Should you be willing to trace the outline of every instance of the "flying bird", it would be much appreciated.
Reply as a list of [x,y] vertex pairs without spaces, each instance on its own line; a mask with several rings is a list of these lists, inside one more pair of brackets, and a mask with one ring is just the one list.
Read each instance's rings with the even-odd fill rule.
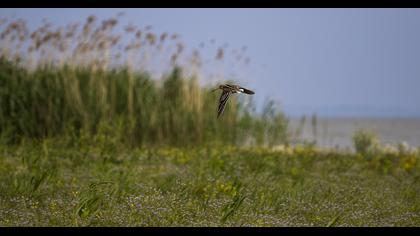
[[248,89],[242,87],[238,85],[224,84],[226,85],[220,85],[215,89],[211,91],[215,91],[221,88],[222,92],[222,93],[220,97],[219,102],[217,118],[218,118],[222,115],[224,110],[226,106],[227,101],[230,95],[234,93],[240,93],[251,94],[249,95],[255,94],[254,92]]

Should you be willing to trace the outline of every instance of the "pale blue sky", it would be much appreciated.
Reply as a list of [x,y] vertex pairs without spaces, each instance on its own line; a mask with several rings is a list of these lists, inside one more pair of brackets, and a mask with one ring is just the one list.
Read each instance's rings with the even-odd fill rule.
[[233,47],[239,48],[246,45],[251,64],[239,81],[256,92],[255,98],[260,104],[267,96],[278,100],[288,115],[311,114],[315,112],[320,115],[379,116],[420,116],[420,9],[0,9],[0,16],[28,19],[29,26],[38,26],[44,17],[56,25],[77,21],[83,22],[90,13],[102,18],[113,16],[122,11],[126,13],[123,20],[140,26],[152,25],[155,32],[177,32],[188,45],[194,45],[214,39],[220,44],[227,43]]

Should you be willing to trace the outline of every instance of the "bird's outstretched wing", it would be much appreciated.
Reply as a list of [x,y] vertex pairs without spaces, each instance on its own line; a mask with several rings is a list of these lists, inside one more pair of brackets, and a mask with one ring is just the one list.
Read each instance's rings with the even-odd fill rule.
[[229,91],[223,90],[222,94],[221,95],[219,100],[218,113],[217,118],[219,118],[223,112],[226,106],[227,101],[229,97],[231,94],[231,92]]

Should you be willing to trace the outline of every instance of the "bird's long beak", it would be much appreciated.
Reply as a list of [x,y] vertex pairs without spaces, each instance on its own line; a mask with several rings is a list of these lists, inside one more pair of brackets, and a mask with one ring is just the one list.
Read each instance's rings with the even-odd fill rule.
[[210,91],[213,92],[219,89],[220,88],[216,88],[212,90]]

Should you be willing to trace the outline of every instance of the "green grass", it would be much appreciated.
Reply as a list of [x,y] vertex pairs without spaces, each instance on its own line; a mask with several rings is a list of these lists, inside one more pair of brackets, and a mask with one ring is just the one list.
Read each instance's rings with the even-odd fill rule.
[[416,226],[420,225],[420,165],[418,153],[379,153],[369,158],[359,154],[341,153],[298,147],[276,151],[263,148],[207,147],[185,148],[127,149],[121,146],[110,149],[100,144],[72,147],[49,139],[39,143],[27,142],[21,145],[0,147],[0,225],[5,226]]

